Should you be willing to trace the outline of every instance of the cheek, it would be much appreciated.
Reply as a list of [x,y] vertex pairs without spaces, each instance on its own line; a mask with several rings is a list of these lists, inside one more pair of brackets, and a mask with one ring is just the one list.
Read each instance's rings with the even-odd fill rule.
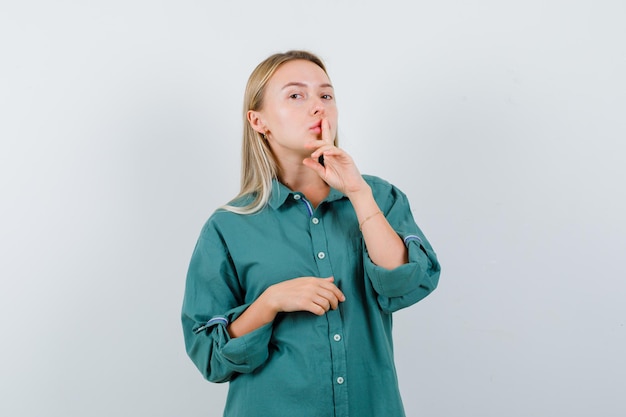
[[326,113],[328,118],[331,119],[335,119],[336,121],[338,114],[338,109],[336,105],[337,104],[332,103],[334,104],[328,106],[326,109]]
[[297,113],[292,110],[288,108],[282,108],[277,110],[275,114],[275,121],[282,125],[287,125],[292,121],[296,119],[297,119]]
[[338,118],[338,113],[336,107],[335,108],[331,108],[327,109],[326,116],[329,121],[331,125],[331,129],[336,131],[337,130]]

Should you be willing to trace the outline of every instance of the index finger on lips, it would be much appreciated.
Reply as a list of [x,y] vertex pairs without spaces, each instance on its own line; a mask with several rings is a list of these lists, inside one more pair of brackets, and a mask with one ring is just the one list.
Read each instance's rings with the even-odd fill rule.
[[329,119],[322,119],[321,128],[322,132],[321,130],[322,141],[329,144],[333,144],[334,142],[333,138],[331,136],[330,124],[328,120]]

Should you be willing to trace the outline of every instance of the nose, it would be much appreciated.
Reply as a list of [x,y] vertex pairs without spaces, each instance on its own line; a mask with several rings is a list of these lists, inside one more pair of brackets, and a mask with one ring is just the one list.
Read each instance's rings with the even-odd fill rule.
[[325,109],[323,100],[320,98],[316,98],[313,103],[312,108],[312,114],[315,115],[319,115],[324,113]]

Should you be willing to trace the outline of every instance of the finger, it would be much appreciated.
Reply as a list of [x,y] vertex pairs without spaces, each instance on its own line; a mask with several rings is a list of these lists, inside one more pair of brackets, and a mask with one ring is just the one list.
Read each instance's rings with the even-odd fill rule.
[[347,299],[346,298],[344,294],[339,288],[335,288],[333,291],[333,293],[336,298],[339,302],[343,302]]
[[327,143],[329,144],[333,144],[334,142],[331,133],[329,120],[325,118],[323,120],[322,118],[321,128],[322,132],[321,130],[322,141]]
[[332,298],[328,300],[330,305],[330,309],[335,310],[338,308],[339,304],[339,300],[335,297]]
[[322,178],[324,178],[325,172],[325,168],[320,163],[317,159],[309,158],[305,158],[302,163],[307,167],[313,170]]
[[329,308],[336,309],[339,303],[339,298],[335,293],[335,292],[328,290],[320,289],[319,293],[317,294],[325,300],[325,302],[329,302]]
[[320,299],[319,301],[313,300],[312,299],[310,307],[307,310],[314,314],[315,314],[320,316],[324,314],[328,311],[324,306],[324,302]]
[[324,311],[325,312],[329,311],[332,306],[331,302],[325,298],[320,296],[321,297],[317,297],[312,301],[316,304],[321,307]]
[[325,144],[315,149],[315,150],[311,155],[311,159],[316,159],[323,154],[324,155],[336,155],[339,150],[334,145],[330,144]]
[[332,292],[334,296],[337,300],[341,302],[345,301],[346,298],[342,291],[334,284],[334,277],[329,277],[324,279],[329,285],[324,286],[324,288]]

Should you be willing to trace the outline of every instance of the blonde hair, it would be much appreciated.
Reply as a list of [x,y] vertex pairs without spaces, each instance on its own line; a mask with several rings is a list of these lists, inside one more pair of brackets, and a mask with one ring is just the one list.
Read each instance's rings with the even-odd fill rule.
[[235,200],[250,196],[252,200],[239,207],[232,202],[222,207],[223,209],[240,214],[253,214],[264,208],[270,199],[272,190],[272,180],[278,177],[278,164],[267,142],[261,133],[254,130],[248,121],[247,114],[249,110],[258,111],[262,109],[265,90],[267,83],[276,71],[278,67],[287,62],[295,60],[307,60],[317,65],[328,75],[323,61],[315,55],[309,52],[301,50],[293,50],[283,53],[279,53],[272,55],[260,63],[251,74],[248,80],[244,96],[243,115],[244,126],[242,148],[241,184],[240,191]]

